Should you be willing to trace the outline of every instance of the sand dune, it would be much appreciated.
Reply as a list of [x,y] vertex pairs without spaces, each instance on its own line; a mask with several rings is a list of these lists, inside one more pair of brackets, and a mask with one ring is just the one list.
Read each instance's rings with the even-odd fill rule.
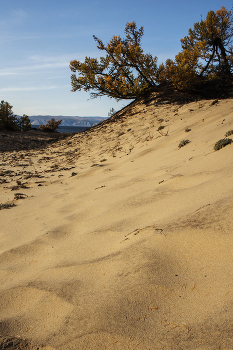
[[[174,349],[222,350],[233,349],[233,229],[233,158],[232,145],[228,145],[217,152],[213,150],[214,144],[233,128],[233,99],[217,101],[200,101],[183,105],[171,104],[157,104],[155,99],[145,103],[134,104],[114,118],[84,133],[73,136],[36,150],[6,151],[1,154],[1,170],[0,203],[12,202],[16,205],[12,208],[0,210],[0,337],[1,348],[13,338],[10,349],[55,349],[59,350],[82,349],[89,350],[93,349],[125,350]],[[179,149],[179,142],[186,139],[191,141]]]

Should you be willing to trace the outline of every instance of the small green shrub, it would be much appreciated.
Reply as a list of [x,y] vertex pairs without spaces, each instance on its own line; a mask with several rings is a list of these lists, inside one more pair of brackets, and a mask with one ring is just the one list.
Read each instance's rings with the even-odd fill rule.
[[12,202],[10,203],[0,203],[0,210],[4,209],[8,209],[16,205]]
[[233,130],[228,130],[230,131],[226,132],[225,137],[227,137],[233,134]]
[[190,141],[186,139],[187,140],[183,140],[180,142],[178,147],[180,148],[184,146],[189,143],[190,143]]
[[231,144],[232,140],[232,139],[227,138],[225,139],[221,139],[215,143],[214,150],[219,150],[229,144]]
[[187,127],[185,130],[185,132],[190,132],[191,130],[191,129]]
[[161,126],[163,125],[159,126],[160,127],[156,130],[159,131],[165,128],[165,126]]

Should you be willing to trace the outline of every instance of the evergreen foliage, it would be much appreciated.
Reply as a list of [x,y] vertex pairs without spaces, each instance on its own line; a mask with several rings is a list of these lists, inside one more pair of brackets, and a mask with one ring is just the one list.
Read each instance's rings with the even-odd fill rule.
[[186,139],[187,140],[183,140],[179,143],[178,147],[180,148],[183,147],[187,144],[190,143],[190,140]]
[[8,209],[14,206],[15,206],[14,202],[9,202],[11,203],[0,203],[0,210],[4,209]]
[[31,128],[31,124],[30,120],[28,116],[24,114],[24,115],[19,118],[18,119],[18,123],[20,130],[25,132],[26,131],[30,130]]
[[50,119],[46,125],[41,125],[40,124],[39,129],[46,132],[57,132],[57,129],[60,124],[61,124],[62,120],[60,120],[56,121],[55,118]]
[[0,104],[0,129],[5,129],[15,131],[27,131],[31,129],[31,123],[29,118],[27,115],[19,116],[21,117],[14,115],[14,114],[12,110],[13,106],[12,107],[9,103],[2,100]]
[[215,143],[214,148],[214,150],[219,150],[227,145],[232,143],[232,139],[226,138],[225,139],[221,139]]

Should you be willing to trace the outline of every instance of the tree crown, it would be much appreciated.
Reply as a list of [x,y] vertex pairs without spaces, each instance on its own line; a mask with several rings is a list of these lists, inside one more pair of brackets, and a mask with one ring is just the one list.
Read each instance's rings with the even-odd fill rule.
[[59,120],[54,119],[56,118],[51,118],[46,125],[41,125],[40,124],[39,129],[46,132],[57,132],[57,129],[60,124],[61,124],[62,120],[63,119]]
[[155,78],[157,70],[157,57],[153,57],[149,54],[144,54],[141,45],[141,39],[143,35],[143,27],[137,29],[136,22],[126,24],[125,29],[126,37],[124,40],[119,36],[114,36],[106,46],[97,36],[93,36],[98,48],[106,53],[106,57],[100,57],[99,62],[97,59],[86,57],[84,63],[75,60],[70,62],[70,68],[73,73],[78,72],[79,77],[72,73],[71,80],[73,91],[82,90],[87,91],[92,90],[91,96],[96,97],[106,95],[118,99],[124,98],[129,99],[135,98],[149,88],[155,85]]
[[215,12],[209,11],[205,20],[195,23],[193,27],[189,29],[188,35],[181,39],[181,43],[182,51],[177,54],[174,60],[169,59],[163,64],[157,67],[157,57],[150,54],[145,54],[141,46],[141,40],[144,33],[143,26],[138,29],[135,22],[126,23],[125,30],[126,37],[122,39],[120,36],[113,36],[106,46],[101,40],[94,36],[98,49],[105,52],[105,56],[99,59],[87,57],[83,63],[76,60],[70,62],[70,68],[73,73],[71,77],[72,91],[82,90],[91,92],[91,97],[96,97],[106,95],[118,99],[132,99],[137,98],[149,91],[159,91],[167,87],[175,89],[179,91],[193,91],[201,86],[203,91],[203,84],[215,84],[215,88],[222,90],[232,88],[233,58],[233,48],[232,44],[233,32],[233,12],[228,11],[224,6]]
[[19,116],[14,115],[12,108],[14,108],[6,101],[2,100],[0,104],[0,129],[6,129],[18,131],[27,131],[31,129],[31,123],[29,118],[27,115]]

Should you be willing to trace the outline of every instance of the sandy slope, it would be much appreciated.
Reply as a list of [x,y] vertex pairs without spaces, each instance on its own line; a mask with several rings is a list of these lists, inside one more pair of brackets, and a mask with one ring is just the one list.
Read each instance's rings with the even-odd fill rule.
[[[0,202],[13,201],[15,192],[23,194],[24,199],[15,200],[16,207],[0,210],[0,336],[6,337],[12,336],[30,340],[46,349],[53,348],[61,350],[78,349],[140,350],[159,349],[233,349],[233,151],[233,145],[229,145],[218,151],[213,150],[215,142],[223,138],[227,131],[233,129],[233,100],[222,100],[212,106],[211,101],[196,102],[181,106],[168,104],[159,105],[153,100],[146,104],[134,105],[117,120],[97,127],[90,131],[56,143],[45,149],[33,151],[6,152],[2,155],[1,166],[2,175],[6,182],[0,185]],[[190,143],[179,149],[178,145],[182,139],[190,139]],[[156,130],[161,125],[165,126],[160,133]],[[192,131],[184,132],[188,126]]]

